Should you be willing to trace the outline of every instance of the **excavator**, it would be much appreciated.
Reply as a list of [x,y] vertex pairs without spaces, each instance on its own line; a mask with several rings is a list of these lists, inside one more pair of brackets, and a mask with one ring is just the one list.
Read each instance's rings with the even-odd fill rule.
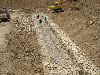
[[[62,2],[61,1],[63,0],[58,0],[58,2],[52,3],[54,4],[50,6],[50,9],[53,9],[55,13],[56,11],[58,13],[59,12],[63,12],[62,8],[61,4],[62,6]],[[76,2],[79,0],[70,0]]]
[[58,2],[52,3],[54,4],[49,7],[55,11],[53,12],[61,12],[62,11],[61,4],[61,0],[58,0]]

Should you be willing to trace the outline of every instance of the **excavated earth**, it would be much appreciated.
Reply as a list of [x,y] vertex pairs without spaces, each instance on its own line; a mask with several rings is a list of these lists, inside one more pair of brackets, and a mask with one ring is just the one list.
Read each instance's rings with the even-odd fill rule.
[[[100,45],[99,47],[100,41],[100,0],[79,0],[76,2],[71,1],[73,0],[64,0],[62,1],[62,5],[64,12],[54,13],[51,12],[53,11],[49,9],[50,3],[51,5],[53,1],[49,0],[20,0],[0,0],[0,8],[8,8],[11,16],[11,21],[9,22],[0,22],[0,75],[70,75],[100,75]],[[40,18],[41,18],[43,23],[39,24],[39,20],[36,16],[37,14],[41,15],[40,11],[41,12],[44,12]],[[46,20],[49,19],[48,21]]]

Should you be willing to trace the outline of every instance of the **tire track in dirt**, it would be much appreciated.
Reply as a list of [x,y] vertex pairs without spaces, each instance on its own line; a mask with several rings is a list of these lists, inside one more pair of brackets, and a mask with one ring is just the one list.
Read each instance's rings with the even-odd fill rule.
[[[11,52],[7,51],[6,46],[7,46],[6,42],[7,42],[5,37],[7,33],[8,35],[9,31],[10,33],[11,23],[1,23],[0,26],[0,74],[5,75],[5,72],[6,74],[9,69],[11,71],[11,68],[13,68],[11,63],[7,63],[10,61],[9,58],[10,53]],[[8,67],[9,65],[9,68]]]

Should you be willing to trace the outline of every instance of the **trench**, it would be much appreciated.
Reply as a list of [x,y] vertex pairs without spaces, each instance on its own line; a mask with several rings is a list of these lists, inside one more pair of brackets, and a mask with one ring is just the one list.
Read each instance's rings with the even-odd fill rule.
[[[41,45],[42,46],[41,51],[43,55],[43,60],[42,60],[44,68],[44,75],[69,75],[67,74],[72,75],[99,75],[100,73],[99,67],[98,69],[85,55],[80,48],[75,45],[70,39],[70,38],[65,36],[67,35],[51,20],[43,13],[39,13],[34,15],[33,14],[33,18],[36,32],[38,37],[38,41]],[[42,21],[42,23],[39,22],[40,18]],[[38,20],[37,15],[39,15],[39,19]]]

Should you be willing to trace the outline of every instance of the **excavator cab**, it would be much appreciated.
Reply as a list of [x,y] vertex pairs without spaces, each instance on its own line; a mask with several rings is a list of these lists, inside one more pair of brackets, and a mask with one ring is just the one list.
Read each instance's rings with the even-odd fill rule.
[[53,5],[54,6],[56,6],[60,3],[57,2],[56,1]]
[[57,9],[61,8],[61,4],[60,6],[59,2],[54,2],[56,3],[52,3],[54,4],[49,7],[52,9]]
[[62,11],[61,6],[61,0],[57,1],[59,2],[52,3],[54,4],[49,7],[55,11],[53,12],[57,12]]

